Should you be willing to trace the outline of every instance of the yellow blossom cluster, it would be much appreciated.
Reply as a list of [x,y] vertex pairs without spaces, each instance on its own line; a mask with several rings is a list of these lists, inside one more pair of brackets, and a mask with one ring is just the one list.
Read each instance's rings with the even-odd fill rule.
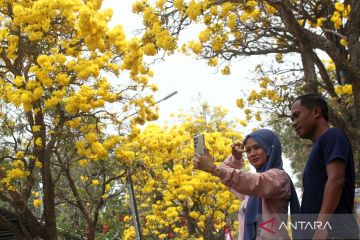
[[[176,47],[176,43],[175,38],[170,35],[169,31],[162,27],[162,22],[156,14],[155,9],[150,6],[147,1],[141,0],[133,3],[133,12],[143,15],[143,22],[147,28],[141,40],[143,52],[147,55],[152,56],[156,54],[158,48],[168,51],[173,52]],[[160,4],[159,8],[162,9],[163,4]]]
[[202,3],[199,1],[191,0],[185,12],[189,17],[191,20],[196,21],[199,16],[200,16],[202,8]]
[[240,98],[236,100],[236,103],[237,107],[242,108],[244,108],[244,100],[241,98]]
[[[240,47],[240,44],[244,43],[244,37],[242,33],[239,29],[239,21],[243,23],[261,21],[262,14],[269,16],[276,14],[276,9],[266,2],[262,3],[252,0],[248,0],[240,3],[234,2],[215,3],[209,0],[193,0],[187,1],[181,0],[169,1],[161,0],[152,5],[148,0],[139,0],[133,4],[133,12],[142,15],[144,24],[146,27],[142,37],[142,42],[144,53],[148,55],[155,55],[157,47],[169,51],[173,51],[176,44],[176,32],[172,37],[168,31],[170,25],[166,17],[160,17],[175,14],[179,19],[183,18],[190,21],[198,23],[204,23],[205,28],[200,31],[198,36],[198,40],[191,40],[180,49],[186,54],[188,49],[196,55],[203,55],[207,53],[211,50],[218,54],[226,48],[226,43],[231,40],[233,47]],[[172,47],[166,46],[160,41],[158,36],[163,33]],[[228,65],[221,70],[222,74],[227,75],[232,74]],[[217,66],[216,55],[207,62],[211,66]],[[174,11],[169,13],[169,6],[173,7]]]
[[[152,124],[147,126],[129,143],[120,145],[117,153],[120,161],[145,166],[146,169],[151,169],[153,174],[137,169],[134,176],[136,195],[141,211],[144,215],[143,234],[149,238],[164,239],[170,233],[181,239],[195,237],[188,231],[187,224],[193,224],[199,231],[200,236],[210,229],[215,236],[217,231],[222,230],[229,216],[235,216],[240,202],[214,177],[207,173],[195,170],[192,165],[193,159],[193,143],[192,138],[201,129],[206,129],[205,137],[207,147],[217,161],[223,161],[231,152],[231,145],[234,140],[242,141],[241,135],[233,131],[234,125],[222,119],[228,112],[224,109],[215,107],[212,111],[215,117],[211,120],[212,125],[208,125],[202,118],[179,114],[181,124],[164,128]],[[123,235],[124,239],[130,236],[132,232],[130,222],[129,228]],[[206,226],[206,222],[212,222],[211,226]]]
[[324,24],[324,22],[328,21],[332,23],[335,29],[339,30],[344,23],[349,17],[351,11],[351,7],[350,4],[346,4],[341,1],[335,1],[334,4],[334,11],[330,17],[328,16],[322,16],[317,18],[315,23],[313,20],[305,19],[299,19],[298,21],[300,25],[307,27],[314,28],[318,28],[316,27],[322,28]]
[[[144,60],[144,55],[155,55],[157,46],[171,51],[175,49],[176,43],[167,31],[161,28],[158,20],[150,21],[159,27],[154,32],[155,42],[149,41],[146,47],[140,38],[127,39],[123,27],[118,25],[113,27],[108,26],[112,16],[112,10],[103,9],[101,0],[82,1],[78,0],[43,0],[41,1],[0,1],[0,8],[9,10],[2,13],[0,19],[0,39],[3,44],[0,50],[1,55],[0,59],[4,74],[0,80],[1,130],[11,147],[2,145],[2,158],[6,155],[0,166],[0,189],[5,195],[7,191],[16,191],[19,195],[23,194],[24,183],[28,189],[32,183],[36,186],[50,184],[53,182],[39,182],[44,169],[49,172],[63,164],[68,166],[82,201],[90,209],[95,200],[105,201],[111,198],[111,176],[118,180],[122,176],[125,165],[116,158],[117,150],[124,137],[119,135],[129,135],[134,138],[139,131],[136,124],[157,119],[156,109],[151,108],[155,103],[152,94],[158,88],[149,81],[154,74]],[[38,196],[34,196],[33,203],[34,208],[40,207],[43,201]],[[93,196],[82,190],[90,186]],[[136,117],[128,117],[133,110],[137,111]],[[70,191],[65,190],[63,194],[70,194],[67,199],[73,198]],[[115,129],[122,133],[115,135],[110,133]],[[148,11],[149,20],[155,15]]]
[[[91,142],[83,140],[75,143],[75,146],[77,150],[78,155],[82,157],[86,157],[90,159],[95,161],[98,160],[103,160],[107,158],[108,156],[108,152],[104,146],[101,142],[95,140]],[[78,163],[82,166],[86,166],[88,162],[88,161],[83,159]]]
[[339,95],[351,95],[353,94],[352,85],[350,84],[346,84],[344,85],[337,85],[335,88],[335,92]]
[[[271,79],[267,76],[262,77],[258,78],[259,89],[255,90],[251,90],[248,95],[247,99],[240,98],[236,100],[236,106],[242,109],[245,115],[245,119],[239,120],[239,123],[244,126],[248,126],[248,121],[254,118],[258,121],[262,121],[262,111],[252,111],[251,108],[257,104],[260,103],[268,102],[272,104],[277,104],[283,101],[283,91],[285,91],[289,88],[285,85],[280,85],[279,83],[275,83],[275,80]],[[258,72],[261,66],[256,66]]]
[[340,2],[336,2],[335,5],[335,9],[333,14],[331,18],[332,23],[333,22],[335,29],[339,29],[342,26],[344,17],[345,18],[348,18],[351,11],[351,9],[350,5],[344,5],[344,3]]
[[33,204],[35,208],[39,208],[42,204],[42,200],[40,199],[34,199],[33,202]]
[[221,71],[222,74],[225,75],[230,75],[231,73],[230,67],[229,66],[225,66]]
[[30,173],[27,169],[25,163],[26,162],[25,157],[25,153],[22,151],[20,151],[15,154],[15,160],[12,161],[11,164],[6,167],[7,168],[0,167],[0,171],[5,173],[5,177],[1,178],[0,181],[0,186],[1,186],[10,191],[15,191],[20,182],[25,178],[30,175]]

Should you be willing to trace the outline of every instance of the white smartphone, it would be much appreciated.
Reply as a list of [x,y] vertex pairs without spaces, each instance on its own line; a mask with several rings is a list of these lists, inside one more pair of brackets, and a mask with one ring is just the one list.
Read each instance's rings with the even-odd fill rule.
[[198,154],[203,155],[205,154],[205,143],[204,134],[199,134],[194,137],[194,152]]

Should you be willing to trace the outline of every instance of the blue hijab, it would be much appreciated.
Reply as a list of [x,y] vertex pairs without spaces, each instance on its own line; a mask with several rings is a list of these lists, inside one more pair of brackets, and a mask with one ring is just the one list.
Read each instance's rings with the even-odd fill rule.
[[[255,171],[261,173],[265,172],[270,169],[275,168],[283,170],[283,164],[281,156],[282,154],[282,150],[280,141],[278,137],[275,133],[270,130],[266,129],[260,129],[246,136],[243,142],[245,144],[248,139],[251,138],[256,141],[259,146],[264,150],[268,158],[266,163],[260,168]],[[257,214],[261,214],[262,210],[262,202],[260,198],[249,196],[245,212],[244,233],[244,240],[252,240],[256,238]],[[291,214],[298,214],[300,211],[300,207],[298,199],[293,183],[289,177],[291,184],[290,210]]]

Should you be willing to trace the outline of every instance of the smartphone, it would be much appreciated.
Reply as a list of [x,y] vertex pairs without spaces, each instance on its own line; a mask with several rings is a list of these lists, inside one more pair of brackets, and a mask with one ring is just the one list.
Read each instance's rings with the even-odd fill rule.
[[204,134],[199,134],[194,137],[194,152],[198,154],[203,155],[205,154],[205,143]]

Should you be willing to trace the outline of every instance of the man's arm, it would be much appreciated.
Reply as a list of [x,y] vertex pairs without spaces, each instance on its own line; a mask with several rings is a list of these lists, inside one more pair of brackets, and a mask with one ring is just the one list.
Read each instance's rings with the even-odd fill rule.
[[[330,217],[335,211],[339,203],[345,180],[345,172],[346,164],[341,160],[335,160],[334,160],[326,166],[326,170],[328,177],[327,181],[325,186],[323,199],[322,204],[318,218],[318,221],[320,221],[324,224],[328,221]],[[326,229],[322,230],[317,229],[312,239],[327,239],[327,233]]]
[[326,170],[328,177],[327,181],[325,186],[323,199],[321,209],[319,214],[333,214],[338,206],[343,188],[345,181],[345,170],[346,166],[343,160],[335,159],[330,163],[326,166]]

